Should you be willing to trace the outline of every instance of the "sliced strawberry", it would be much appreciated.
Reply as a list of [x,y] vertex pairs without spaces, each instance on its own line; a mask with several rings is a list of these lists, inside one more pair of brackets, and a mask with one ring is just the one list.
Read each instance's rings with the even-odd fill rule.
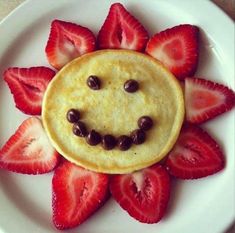
[[198,42],[199,35],[199,31],[198,27],[187,24],[179,25],[169,29],[167,29],[154,35],[149,41],[147,45],[146,52],[151,56],[157,59],[163,63],[177,78],[181,80],[188,76],[192,76],[196,71],[198,63],[199,49],[199,40]]
[[51,145],[43,128],[40,120],[34,117],[30,117],[22,123],[15,133],[6,143],[0,151],[0,167],[14,172],[26,174],[40,174],[49,172],[55,168],[59,161],[59,155],[56,151]]
[[65,160],[56,170],[53,177],[52,183],[53,195],[52,199],[53,217],[53,221],[56,228],[61,230],[71,228],[79,225],[87,219],[91,215],[100,207],[102,206],[109,195],[108,186],[108,175],[93,172],[85,169],[81,167],[75,165]]
[[45,67],[41,67],[21,68],[14,67],[12,68],[8,68],[4,73],[4,79],[7,83],[13,95],[14,100],[17,108],[23,112],[27,114],[34,115],[41,115],[41,108],[43,96],[48,84],[55,74],[55,72],[49,68]]
[[185,179],[195,179],[208,176],[213,174],[223,169],[225,165],[225,161],[224,156],[219,146],[215,140],[206,132],[197,126],[195,125],[186,124],[183,127],[177,142],[167,158],[166,163],[167,168],[170,174],[178,178]]
[[161,220],[166,210],[170,195],[170,178],[168,174],[164,168],[160,165],[154,165],[154,166],[135,172],[131,174],[120,175],[116,175],[111,178],[110,185],[110,190],[113,196],[123,209],[130,213],[128,214],[137,220],[144,223],[155,223]]
[[232,90],[225,86],[208,80],[197,78],[185,78],[185,94],[186,116],[186,121],[193,123],[201,123],[211,119],[231,109],[235,106],[235,94]]
[[99,32],[98,37],[98,45],[100,49],[106,49],[110,48],[119,49],[127,49],[140,51],[144,50],[149,37],[148,33],[138,20],[127,11],[121,3],[115,3],[111,5],[111,6],[107,17],[102,27]]
[[51,24],[51,28],[49,38],[45,50],[49,62],[55,69],[60,69],[66,64],[72,60],[86,53],[91,52],[95,50],[95,45],[96,39],[94,35],[88,28],[78,25],[74,23],[58,20],[54,20]]

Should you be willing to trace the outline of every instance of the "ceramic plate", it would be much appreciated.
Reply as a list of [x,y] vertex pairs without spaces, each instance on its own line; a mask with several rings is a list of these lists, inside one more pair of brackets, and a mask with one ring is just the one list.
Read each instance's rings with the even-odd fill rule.
[[[116,204],[112,198],[94,215],[82,225],[67,232],[92,233],[144,233],[219,233],[223,232],[234,219],[235,193],[234,183],[235,177],[234,166],[235,162],[234,153],[234,131],[235,127],[234,120],[234,110],[202,126],[209,131],[221,145],[226,156],[226,168],[221,172],[207,178],[191,181],[172,180],[172,195],[166,215],[160,223],[151,225],[141,224],[133,219]],[[195,24],[201,28],[201,40],[200,63],[196,76],[205,78],[223,83],[234,89],[234,24],[227,16],[209,1],[166,0],[121,0],[127,9],[135,15],[152,35],[168,27],[183,23]],[[26,67],[44,65],[49,67],[44,50],[48,38],[51,21],[56,18],[77,23],[90,28],[96,35],[108,12],[109,6],[115,1],[107,0],[98,1],[92,0],[45,0],[43,1],[27,1],[12,13],[0,23],[0,74],[9,66]],[[0,233],[24,233],[28,232],[41,233],[51,233],[58,232],[54,227],[51,220],[51,184],[52,174],[33,176],[15,174],[0,169]],[[27,116],[23,114],[14,107],[14,101],[6,84],[0,79],[0,146],[2,146]]]

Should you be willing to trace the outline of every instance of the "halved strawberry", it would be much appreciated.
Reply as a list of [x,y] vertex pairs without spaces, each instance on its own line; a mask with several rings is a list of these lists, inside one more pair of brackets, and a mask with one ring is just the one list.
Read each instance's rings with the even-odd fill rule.
[[153,36],[149,41],[146,48],[146,53],[162,62],[178,79],[183,80],[185,77],[194,75],[196,71],[198,63],[199,51],[199,40],[198,42],[199,34],[199,29],[197,26],[186,24],[182,24],[165,30],[158,33]]
[[48,84],[54,76],[55,72],[49,68],[45,67],[39,67],[23,68],[13,67],[8,69],[3,73],[4,79],[8,85],[13,95],[14,100],[17,108],[23,112],[27,114],[34,115],[41,115],[41,108],[43,96]]
[[56,151],[51,145],[44,130],[41,122],[38,118],[34,117],[30,117],[22,123],[15,133],[6,143],[0,151],[0,167],[14,172],[26,174],[40,174],[49,172],[55,168],[59,161],[59,155]]
[[95,46],[96,39],[94,35],[88,28],[78,25],[74,23],[58,20],[54,20],[51,24],[51,28],[49,38],[45,50],[49,62],[55,69],[60,69],[69,62],[74,59],[86,53],[91,52],[95,50]]
[[213,174],[223,169],[225,165],[225,161],[224,156],[219,146],[215,140],[205,131],[196,125],[185,124],[182,129],[179,137],[174,147],[167,157],[166,164],[167,168],[170,174],[178,178],[185,179],[195,179],[205,177]]
[[98,45],[100,49],[106,49],[110,48],[119,49],[127,49],[140,51],[144,50],[149,37],[148,33],[138,20],[127,11],[121,3],[115,3],[111,5],[107,18],[104,23],[99,32],[98,37]]
[[235,106],[235,94],[232,90],[225,86],[211,81],[199,78],[185,78],[185,95],[186,117],[186,121],[193,123],[202,123],[215,117],[231,109]]
[[87,219],[91,215],[100,207],[102,206],[109,195],[108,187],[108,183],[109,179],[107,175],[90,171],[83,168],[75,165],[65,160],[56,170],[53,177],[52,184],[53,198],[52,196],[53,219],[54,224],[56,228],[61,230],[71,228],[79,225]]
[[115,175],[111,178],[110,185],[110,190],[113,196],[123,209],[130,213],[128,214],[137,220],[144,223],[155,223],[161,220],[166,210],[170,195],[170,178],[166,170],[160,165],[156,164],[156,165],[146,168],[140,171],[135,172],[131,174],[119,175]]

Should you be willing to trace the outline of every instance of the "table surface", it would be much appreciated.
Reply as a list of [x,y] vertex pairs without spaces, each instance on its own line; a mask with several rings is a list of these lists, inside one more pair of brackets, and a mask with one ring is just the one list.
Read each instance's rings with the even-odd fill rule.
[[[26,0],[0,0],[0,21],[6,16],[14,9],[23,2]],[[235,0],[211,0],[216,4],[223,10],[234,20],[235,20]],[[224,233],[235,233],[235,224],[234,224]]]

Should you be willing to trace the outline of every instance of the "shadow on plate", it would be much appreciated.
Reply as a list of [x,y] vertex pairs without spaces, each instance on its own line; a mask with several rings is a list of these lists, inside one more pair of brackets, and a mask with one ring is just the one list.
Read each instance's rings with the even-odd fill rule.
[[174,178],[171,178],[171,190],[170,199],[169,201],[167,210],[165,216],[163,218],[163,222],[165,218],[166,220],[171,217],[171,216],[176,214],[177,205],[180,203],[181,196],[180,198],[182,191],[183,193],[183,188],[182,188],[184,184],[178,180]]

